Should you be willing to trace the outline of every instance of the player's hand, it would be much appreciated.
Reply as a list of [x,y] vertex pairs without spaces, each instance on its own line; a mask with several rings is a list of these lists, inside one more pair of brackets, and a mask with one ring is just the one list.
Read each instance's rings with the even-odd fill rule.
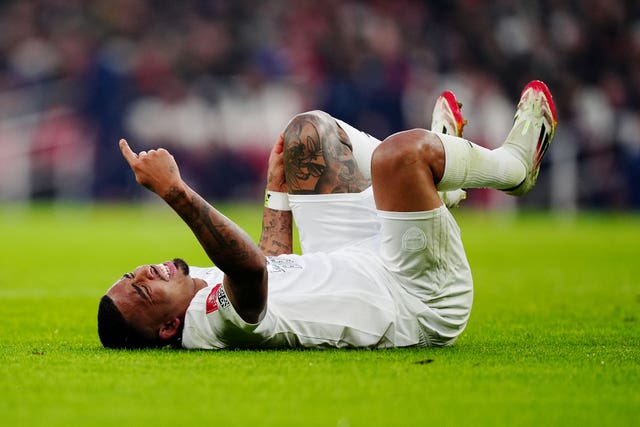
[[268,164],[267,183],[267,190],[279,192],[287,192],[286,180],[284,166],[284,138],[283,134],[280,134],[270,153]]
[[165,149],[161,148],[156,150],[142,151],[138,153],[133,152],[125,139],[120,139],[119,146],[122,154],[134,173],[137,182],[157,194],[163,198],[181,188],[183,184],[177,164],[173,156]]

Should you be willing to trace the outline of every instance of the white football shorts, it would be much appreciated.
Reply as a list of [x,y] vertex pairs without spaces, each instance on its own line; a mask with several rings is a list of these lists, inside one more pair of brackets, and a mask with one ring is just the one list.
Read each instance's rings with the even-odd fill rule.
[[452,344],[465,327],[468,321],[473,301],[473,283],[470,269],[461,239],[459,226],[445,205],[433,210],[420,212],[395,212],[377,211],[381,222],[382,238],[379,253],[388,271],[392,273],[397,282],[408,294],[407,301],[420,322],[429,345],[443,346]]
[[394,281],[388,286],[400,286],[397,294],[402,295],[410,309],[418,318],[425,335],[425,345],[450,345],[464,329],[468,321],[473,299],[473,284],[470,269],[462,243],[459,226],[445,205],[431,211],[415,212],[395,212],[377,211],[374,204],[372,187],[360,193],[351,193],[312,195],[289,195],[292,209],[299,233],[303,253],[324,252],[340,249],[353,245],[365,246],[375,251],[380,256],[371,258],[372,263],[382,262]]
[[303,195],[289,194],[289,201],[298,231],[302,253],[327,252],[339,249],[370,239],[380,237],[380,223],[377,216],[373,198],[373,188],[369,187],[361,193],[346,193]]

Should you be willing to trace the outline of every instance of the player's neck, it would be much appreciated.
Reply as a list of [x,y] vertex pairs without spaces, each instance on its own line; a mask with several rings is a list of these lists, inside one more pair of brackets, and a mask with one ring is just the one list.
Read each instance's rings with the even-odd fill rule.
[[193,279],[194,285],[194,297],[197,292],[206,287],[207,287],[207,283],[203,279],[195,278]]

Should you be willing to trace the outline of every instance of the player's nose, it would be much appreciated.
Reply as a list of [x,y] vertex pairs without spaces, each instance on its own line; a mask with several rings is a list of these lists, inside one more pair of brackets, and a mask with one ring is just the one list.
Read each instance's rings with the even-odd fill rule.
[[137,267],[136,267],[133,273],[136,279],[154,279],[154,276],[149,265],[142,265]]

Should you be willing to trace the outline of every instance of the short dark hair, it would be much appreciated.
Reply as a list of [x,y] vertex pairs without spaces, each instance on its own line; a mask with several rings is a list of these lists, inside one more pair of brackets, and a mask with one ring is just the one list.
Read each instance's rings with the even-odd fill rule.
[[158,348],[166,345],[170,343],[157,337],[149,337],[149,336],[126,320],[111,297],[104,295],[100,301],[98,311],[98,333],[101,343],[106,348],[123,349]]

